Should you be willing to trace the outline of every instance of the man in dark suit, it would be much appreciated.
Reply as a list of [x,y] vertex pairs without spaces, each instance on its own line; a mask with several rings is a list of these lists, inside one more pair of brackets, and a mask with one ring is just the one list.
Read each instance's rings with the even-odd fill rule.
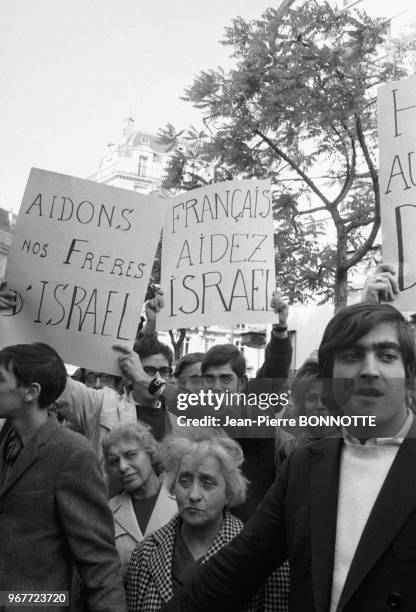
[[[114,527],[106,496],[105,487],[94,450],[86,439],[60,425],[54,416],[49,416],[48,409],[62,391],[66,382],[65,366],[58,354],[46,344],[34,343],[11,346],[0,351],[0,418],[6,418],[9,426],[0,444],[0,591],[41,592],[69,591],[74,567],[78,570],[82,580],[84,596],[88,611],[113,612],[125,612],[126,607],[119,562],[114,543]],[[46,606],[35,609],[45,610],[50,608]]]
[[297,612],[378,612],[396,609],[416,611],[416,489],[413,485],[416,469],[416,425],[413,415],[406,406],[406,393],[416,371],[416,354],[412,332],[401,314],[389,304],[358,304],[339,311],[327,325],[319,350],[320,373],[323,379],[325,400],[332,414],[341,414],[345,417],[375,417],[375,426],[369,426],[369,419],[351,419],[340,438],[324,439],[297,450],[285,463],[279,476],[255,514],[238,537],[200,569],[186,590],[167,605],[164,610],[198,611],[238,609],[276,567],[289,557],[291,569],[291,608]]

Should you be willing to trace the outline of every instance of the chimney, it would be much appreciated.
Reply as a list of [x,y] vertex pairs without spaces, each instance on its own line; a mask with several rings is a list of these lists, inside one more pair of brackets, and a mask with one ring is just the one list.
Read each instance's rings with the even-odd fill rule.
[[134,119],[130,117],[129,117],[124,120],[123,125],[123,137],[127,138],[132,134],[134,127]]

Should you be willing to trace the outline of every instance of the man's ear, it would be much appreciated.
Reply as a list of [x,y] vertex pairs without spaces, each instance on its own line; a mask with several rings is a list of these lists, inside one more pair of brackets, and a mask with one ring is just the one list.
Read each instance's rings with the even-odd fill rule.
[[243,393],[246,392],[248,382],[248,378],[246,374],[245,374],[239,378],[238,385],[238,391],[239,393]]
[[37,383],[31,383],[28,387],[27,389],[24,397],[25,401],[30,402],[37,401],[41,392],[41,388],[39,384]]

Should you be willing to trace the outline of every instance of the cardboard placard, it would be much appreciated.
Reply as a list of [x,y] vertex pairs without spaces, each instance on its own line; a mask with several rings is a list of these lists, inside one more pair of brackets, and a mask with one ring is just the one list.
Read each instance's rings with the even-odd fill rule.
[[14,234],[6,271],[7,286],[17,292],[18,306],[10,311],[0,311],[0,341],[2,346],[19,343],[42,341],[52,345],[66,362],[109,373],[119,374],[117,354],[111,347],[115,344],[133,345],[163,221],[165,202],[129,191],[39,169],[32,169],[28,181]]
[[383,252],[383,262],[395,264],[398,274],[398,280],[401,293],[394,306],[406,310],[416,309],[416,250],[414,246],[414,230],[416,223],[416,75],[412,77],[384,85],[378,89],[378,113],[380,188]]
[[275,320],[275,315],[270,309],[270,299],[275,286],[272,203],[269,181],[246,180],[225,182],[186,192],[169,200],[163,231],[162,264],[162,287],[165,293],[165,309],[157,315],[157,329],[164,330],[174,328],[243,323],[263,323]]

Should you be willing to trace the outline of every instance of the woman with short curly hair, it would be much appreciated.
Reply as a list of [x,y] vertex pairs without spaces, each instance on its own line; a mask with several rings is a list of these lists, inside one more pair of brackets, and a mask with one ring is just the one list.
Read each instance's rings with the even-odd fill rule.
[[187,433],[187,437],[179,437],[175,435],[167,436],[161,447],[161,460],[166,473],[166,483],[168,488],[173,491],[182,460],[185,455],[192,455],[196,464],[202,456],[208,455],[216,458],[221,466],[226,488],[227,508],[237,506],[245,501],[248,484],[247,480],[239,469],[244,460],[243,452],[239,444],[225,435],[216,435],[215,430],[211,431],[198,428],[192,428]]
[[[128,574],[127,595],[129,612],[156,612],[188,581],[199,565],[204,563],[237,535],[244,525],[228,509],[242,503],[245,499],[248,484],[240,469],[244,459],[241,448],[237,442],[213,430],[192,427],[182,435],[169,435],[161,445],[161,459],[166,472],[166,484],[175,493],[178,506],[178,514],[166,525],[151,535],[138,545],[132,555]],[[280,571],[278,580],[275,574],[270,580],[270,584],[258,592],[248,605],[241,609],[249,611],[271,610],[282,612],[287,611],[288,571],[287,567]],[[266,595],[271,595],[272,603],[267,606]]]

